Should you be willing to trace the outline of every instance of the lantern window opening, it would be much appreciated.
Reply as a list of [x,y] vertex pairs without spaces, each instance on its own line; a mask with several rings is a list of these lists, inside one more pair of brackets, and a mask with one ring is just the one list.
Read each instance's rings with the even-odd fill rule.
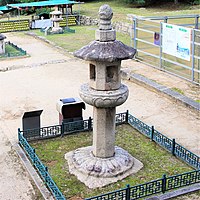
[[92,64],[90,64],[90,79],[95,81],[96,79],[96,66]]

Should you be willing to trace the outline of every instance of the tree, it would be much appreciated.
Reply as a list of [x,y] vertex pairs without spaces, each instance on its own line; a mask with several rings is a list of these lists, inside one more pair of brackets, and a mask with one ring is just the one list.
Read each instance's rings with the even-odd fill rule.
[[8,4],[17,3],[18,3],[18,1],[12,0],[0,0],[0,6],[4,6]]

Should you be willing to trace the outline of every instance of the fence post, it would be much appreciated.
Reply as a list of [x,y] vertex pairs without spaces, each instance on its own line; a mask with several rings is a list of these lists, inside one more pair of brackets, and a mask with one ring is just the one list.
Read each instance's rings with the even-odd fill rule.
[[152,126],[151,133],[151,141],[153,141],[154,133],[154,126]]
[[[134,24],[134,28],[133,26],[134,30],[134,49],[138,50],[137,49],[137,17],[135,17],[133,18]],[[136,57],[137,55],[137,50],[136,52]]]
[[128,183],[126,186],[126,200],[130,200],[130,185]]
[[194,58],[195,54],[195,32],[193,28],[192,31],[192,53],[191,51],[192,59],[192,71],[191,75],[192,77],[191,78],[193,82],[194,80],[194,75],[195,61],[195,56]]
[[166,16],[164,16],[164,23],[167,23],[168,19],[168,17]]
[[199,169],[200,168],[199,165],[200,161],[200,157],[197,158],[196,168]]
[[62,121],[61,128],[61,137],[65,136],[64,135],[64,123]]
[[195,18],[195,29],[198,29],[199,16],[200,15],[196,15]]
[[91,131],[92,129],[92,119],[93,118],[89,117],[88,122],[88,130]]
[[48,171],[48,167],[45,166],[45,183],[47,183],[47,179]]
[[160,39],[159,54],[159,68],[162,69],[164,65],[163,65],[162,60],[163,52],[162,54],[163,49],[162,48],[162,44],[163,30],[163,25],[164,24],[160,23]]
[[166,175],[164,174],[162,178],[162,193],[165,193],[166,191]]
[[175,142],[176,144],[175,139],[173,139],[172,142],[172,148],[171,152],[174,157],[175,155]]
[[36,152],[35,154],[35,148],[33,148],[33,162],[35,165],[35,159],[36,155],[35,157]]
[[20,131],[21,132],[19,127],[18,130],[18,141],[20,144],[20,133],[21,135]]
[[128,112],[128,110],[126,111],[125,122],[128,123],[129,110]]

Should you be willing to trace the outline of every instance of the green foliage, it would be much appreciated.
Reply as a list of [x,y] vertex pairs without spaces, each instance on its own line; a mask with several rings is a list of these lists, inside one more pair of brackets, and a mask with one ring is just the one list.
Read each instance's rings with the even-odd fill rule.
[[181,89],[174,87],[171,89],[173,90],[183,95],[184,95],[184,93]]
[[36,10],[36,15],[39,15],[44,13],[49,14],[51,12],[51,8],[46,7],[48,8],[46,8],[45,6],[44,8],[36,9],[35,12]]
[[140,4],[145,4],[145,0],[124,0],[125,2],[131,4],[131,3]]
[[[60,34],[56,34],[44,36],[44,33],[43,33],[38,30],[34,30],[34,31],[37,35],[45,37],[48,40],[52,41],[57,46],[59,46],[67,50],[67,51],[74,52],[74,51],[79,49],[95,39],[95,29],[98,27],[92,26],[75,26],[71,27],[70,25],[70,28],[75,30],[75,34],[69,33]],[[117,32],[117,40],[119,40],[126,44],[130,46],[130,37],[131,36],[120,33]]]
[[13,0],[0,0],[0,6],[3,6],[8,4],[17,3],[19,1]]
[[163,4],[171,2],[174,3],[183,3],[192,4],[196,4],[196,5],[200,4],[200,0],[159,0],[161,1],[153,0],[121,0],[124,1],[126,3],[138,5],[145,6],[153,5],[151,6],[157,5],[161,3]]

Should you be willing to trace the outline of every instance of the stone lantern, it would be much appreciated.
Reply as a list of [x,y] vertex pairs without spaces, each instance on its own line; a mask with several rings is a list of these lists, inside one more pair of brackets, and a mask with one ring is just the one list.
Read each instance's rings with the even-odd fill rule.
[[52,15],[51,19],[53,23],[53,26],[51,32],[54,33],[62,33],[63,31],[63,29],[59,26],[59,22],[63,20],[62,16],[61,18],[62,12],[60,11],[56,10],[50,13]]
[[84,147],[68,153],[64,156],[68,161],[69,167],[69,171],[77,176],[77,178],[91,188],[101,187],[108,184],[118,181],[126,177],[142,168],[142,163],[133,157],[125,150],[115,145],[115,123],[116,107],[124,103],[128,97],[128,89],[126,85],[121,84],[120,72],[121,60],[133,58],[136,52],[133,48],[125,45],[121,42],[116,40],[116,32],[112,29],[111,22],[113,14],[112,10],[109,5],[104,5],[99,8],[100,23],[99,28],[96,32],[96,40],[84,47],[74,53],[75,56],[84,60],[89,61],[89,83],[82,85],[80,89],[80,97],[88,104],[93,106],[93,145],[88,147]]
[[6,38],[7,37],[2,34],[0,34],[0,54],[5,54],[5,41],[4,41]]

